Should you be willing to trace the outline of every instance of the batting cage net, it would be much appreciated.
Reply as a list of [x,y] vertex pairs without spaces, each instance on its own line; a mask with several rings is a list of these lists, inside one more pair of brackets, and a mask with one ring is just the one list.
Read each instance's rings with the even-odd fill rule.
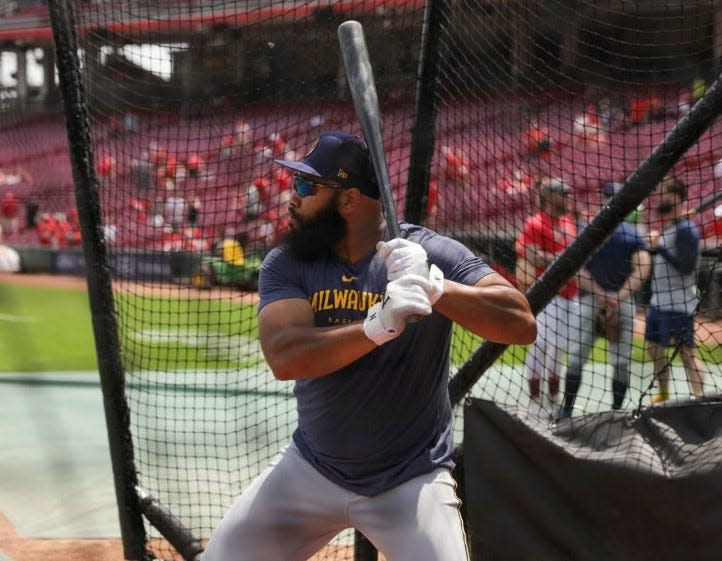
[[[260,260],[288,231],[286,209],[293,179],[272,161],[301,158],[321,131],[338,129],[360,134],[338,44],[337,25],[351,18],[363,23],[381,104],[385,151],[398,215],[464,242],[528,295],[539,320],[538,342],[528,347],[497,348],[459,329],[453,338],[451,395],[457,411],[455,432],[468,493],[464,496],[474,559],[609,559],[602,532],[582,541],[575,532],[556,534],[548,522],[563,510],[565,524],[594,528],[593,498],[564,484],[590,477],[607,481],[608,499],[631,472],[640,494],[635,504],[674,510],[648,483],[719,472],[720,453],[714,454],[721,355],[720,257],[722,150],[717,77],[722,46],[722,8],[714,0],[643,2],[438,1],[388,0],[343,2],[211,1],[51,1],[50,5],[85,252],[92,299],[113,314],[98,348],[105,391],[127,557],[194,558],[232,501],[289,440],[296,417],[292,384],[274,380],[260,352],[255,318]],[[497,491],[514,493],[513,518],[534,528],[522,550],[506,529],[484,518],[483,504],[494,504],[493,492],[478,483],[483,476]],[[318,554],[317,559],[373,558],[346,531]],[[70,184],[64,181],[55,194],[29,201],[44,210],[74,213]],[[69,173],[68,162],[47,157],[27,179],[37,186]],[[639,535],[618,534],[620,559],[628,542],[641,559],[658,555],[665,538],[639,546]],[[487,463],[501,440],[513,451],[498,455],[499,465],[526,466],[537,476],[514,480],[514,469],[492,470]],[[695,531],[679,538],[706,558]],[[684,523],[717,519],[701,506]],[[54,130],[63,123],[51,115],[47,128],[28,121],[29,130]],[[696,498],[691,485],[670,495],[682,502]],[[530,507],[544,484],[545,512]],[[560,449],[572,466],[553,459]],[[712,483],[704,492],[721,498]]]

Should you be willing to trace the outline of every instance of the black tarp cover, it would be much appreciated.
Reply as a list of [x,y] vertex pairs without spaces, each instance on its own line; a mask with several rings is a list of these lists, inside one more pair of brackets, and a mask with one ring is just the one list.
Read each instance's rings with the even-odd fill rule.
[[526,419],[523,412],[502,408],[488,400],[468,399],[464,409],[463,465],[465,510],[473,561],[492,560],[535,561],[722,561],[722,402],[716,399],[645,409],[635,416],[630,412],[608,412],[577,417],[554,424]]

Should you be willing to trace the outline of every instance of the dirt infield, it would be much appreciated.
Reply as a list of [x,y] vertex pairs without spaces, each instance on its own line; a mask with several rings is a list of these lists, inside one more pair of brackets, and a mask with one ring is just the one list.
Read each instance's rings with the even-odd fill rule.
[[6,554],[14,561],[120,561],[124,560],[122,545],[120,539],[51,539],[30,539],[20,536],[9,521],[0,514],[0,551]]

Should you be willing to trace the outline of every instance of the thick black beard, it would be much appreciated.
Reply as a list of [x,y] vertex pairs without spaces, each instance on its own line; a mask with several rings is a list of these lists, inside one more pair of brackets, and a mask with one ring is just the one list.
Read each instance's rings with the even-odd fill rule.
[[285,236],[283,242],[297,258],[303,261],[311,261],[330,257],[335,254],[335,244],[346,235],[347,227],[346,222],[336,209],[336,197],[334,197],[325,208],[321,209],[315,216],[305,218],[291,211],[296,224]]

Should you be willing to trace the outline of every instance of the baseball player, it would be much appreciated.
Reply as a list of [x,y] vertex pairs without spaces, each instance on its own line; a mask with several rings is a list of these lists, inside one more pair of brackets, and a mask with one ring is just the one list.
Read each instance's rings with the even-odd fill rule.
[[662,228],[661,232],[654,230],[650,231],[649,247],[654,259],[651,286],[652,295],[646,318],[645,340],[659,381],[659,392],[652,397],[652,403],[661,403],[669,398],[669,365],[665,349],[681,344],[680,353],[693,396],[703,395],[704,377],[704,366],[695,352],[694,327],[694,314],[698,303],[696,274],[699,258],[700,236],[698,228],[689,218],[686,204],[688,188],[686,184],[677,178],[668,178],[661,182],[658,212]]
[[[617,227],[611,236],[583,268],[579,277],[581,290],[580,305],[579,336],[573,338],[570,351],[565,383],[563,406],[559,416],[563,418],[571,417],[581,380],[583,367],[587,360],[597,337],[597,318],[603,318],[614,373],[612,381],[613,409],[621,409],[629,384],[629,378],[635,310],[634,294],[641,289],[651,270],[651,258],[646,249],[646,244],[635,225],[626,221]],[[604,186],[603,195],[609,200],[623,185],[619,183],[609,183]]]
[[[525,368],[530,394],[529,411],[530,416],[550,419],[558,414],[561,400],[559,396],[563,352],[567,348],[570,337],[576,331],[573,326],[578,322],[578,285],[576,279],[572,279],[537,316],[538,335],[536,341],[527,354]],[[517,259],[516,273],[518,286],[525,291],[544,271],[553,260],[560,253],[573,241],[577,233],[576,223],[570,211],[569,195],[571,188],[565,181],[555,178],[544,178],[537,185],[541,210],[527,219],[516,245]],[[544,380],[548,387],[548,393],[542,394]]]
[[536,335],[535,321],[524,295],[461,244],[425,228],[405,223],[400,224],[404,237],[383,242],[385,229],[380,197],[367,147],[360,139],[339,131],[322,134],[302,161],[277,161],[295,173],[288,209],[291,229],[284,242],[265,257],[260,277],[259,338],[268,365],[278,380],[295,380],[298,425],[289,444],[235,502],[211,536],[203,557],[204,561],[301,561],[309,558],[346,527],[360,530],[389,561],[456,561],[469,559],[452,473],[452,412],[447,389],[452,322],[459,324],[486,339],[507,343],[530,343]]

